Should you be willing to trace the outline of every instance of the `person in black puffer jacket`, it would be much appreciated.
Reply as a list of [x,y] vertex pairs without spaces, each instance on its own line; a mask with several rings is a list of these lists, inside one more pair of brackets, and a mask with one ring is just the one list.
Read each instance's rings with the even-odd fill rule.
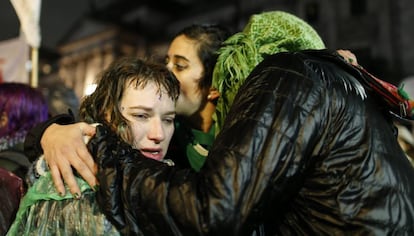
[[[205,164],[198,173],[189,169],[170,168],[144,158],[127,146],[118,145],[117,150],[108,150],[112,134],[99,128],[89,147],[98,164],[98,179],[101,185],[97,195],[98,201],[108,218],[120,227],[124,233],[133,235],[140,231],[147,235],[414,235],[414,170],[398,143],[393,118],[412,118],[412,102],[403,96],[394,86],[376,78],[360,67],[352,66],[326,50],[307,50],[302,51],[281,52],[273,55],[262,55],[262,60],[247,71],[249,76],[243,80],[235,74],[227,73],[239,82],[235,96],[226,96],[224,87],[218,89],[227,99],[224,120],[217,122],[220,131],[210,151]],[[216,66],[215,85],[225,70],[235,68]],[[229,56],[222,52],[218,59]]]

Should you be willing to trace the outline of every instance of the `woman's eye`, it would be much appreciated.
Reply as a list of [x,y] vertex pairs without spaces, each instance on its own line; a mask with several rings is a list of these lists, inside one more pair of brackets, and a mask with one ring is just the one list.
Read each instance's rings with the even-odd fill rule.
[[175,118],[173,117],[168,117],[163,119],[165,123],[169,124],[174,123]]
[[149,116],[145,114],[133,114],[131,115],[137,119],[144,120],[148,118]]
[[174,64],[174,67],[179,71],[181,71],[187,68],[187,66],[182,65],[178,64]]

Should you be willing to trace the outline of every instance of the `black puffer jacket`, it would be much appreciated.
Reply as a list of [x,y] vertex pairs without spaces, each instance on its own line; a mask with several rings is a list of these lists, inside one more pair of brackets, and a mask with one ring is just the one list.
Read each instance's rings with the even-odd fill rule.
[[371,89],[364,87],[358,71],[324,52],[316,52],[282,53],[270,56],[257,66],[241,88],[227,117],[226,123],[216,140],[204,166],[199,173],[189,170],[178,169],[143,157],[118,140],[103,127],[98,128],[98,133],[89,145],[98,162],[100,188],[98,199],[105,212],[126,235],[142,232],[146,235],[248,235],[256,234],[269,235],[414,235],[414,171],[398,144],[386,103]]

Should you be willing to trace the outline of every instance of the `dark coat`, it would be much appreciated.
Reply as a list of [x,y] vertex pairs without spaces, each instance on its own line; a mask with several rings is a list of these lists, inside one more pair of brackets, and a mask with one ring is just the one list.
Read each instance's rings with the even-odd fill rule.
[[170,167],[156,161],[144,158],[102,126],[98,128],[96,137],[90,142],[89,146],[99,165],[98,177],[100,184],[98,199],[105,213],[125,234],[142,232],[146,235],[249,235],[255,234],[272,235],[414,235],[414,170],[397,142],[395,130],[389,111],[393,109],[387,105],[379,94],[364,84],[360,72],[338,59],[323,52],[282,53],[270,56],[257,66],[240,89],[222,130],[215,141],[204,166],[198,174],[192,170]]
[[0,168],[0,194],[1,198],[0,203],[0,235],[6,235],[6,234],[14,220],[18,209],[21,198],[25,195],[26,189],[24,184],[24,180],[10,171],[1,167]]

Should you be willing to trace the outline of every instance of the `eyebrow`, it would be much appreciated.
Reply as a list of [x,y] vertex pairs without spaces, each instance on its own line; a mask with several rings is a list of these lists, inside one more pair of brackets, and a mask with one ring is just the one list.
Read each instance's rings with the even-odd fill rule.
[[173,55],[173,57],[177,59],[181,59],[186,61],[189,62],[189,58],[188,60],[186,57],[179,55]]

